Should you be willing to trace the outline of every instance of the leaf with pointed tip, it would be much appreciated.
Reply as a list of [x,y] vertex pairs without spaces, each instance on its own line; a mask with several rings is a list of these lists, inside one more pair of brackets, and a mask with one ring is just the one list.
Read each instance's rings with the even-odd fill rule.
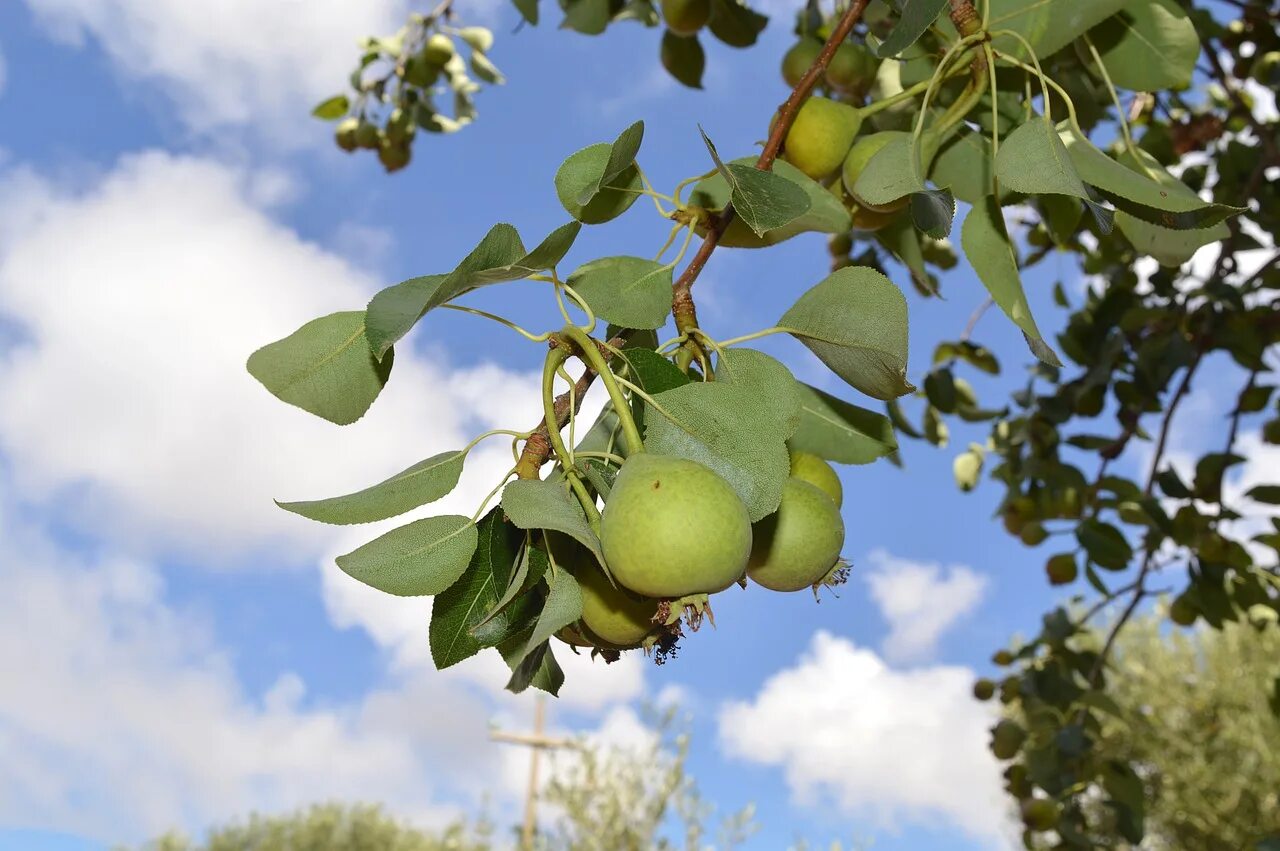
[[1041,360],[1051,365],[1060,366],[1061,362],[1042,337],[1031,313],[1020,278],[1016,256],[1006,228],[1001,208],[993,196],[987,196],[984,202],[974,206],[967,215],[962,227],[961,243],[965,255],[997,305],[1023,332],[1033,353]]
[[[517,600],[533,600],[532,595],[525,594],[539,583],[550,567],[550,562],[544,550],[535,546],[525,546],[521,552],[514,571],[504,592],[491,609],[471,631],[478,635],[485,631],[486,625],[507,609]],[[518,622],[523,623],[524,617],[522,607],[522,614]],[[508,619],[508,623],[517,622],[515,619]],[[533,601],[527,605],[533,606]]]
[[504,223],[496,224],[451,274],[416,277],[387,288],[375,295],[366,311],[370,342],[378,356],[400,339],[430,310],[464,293],[481,286],[521,279],[553,267],[561,261],[572,245],[581,229],[581,222],[574,221],[558,227],[531,251],[526,252],[516,228]]
[[917,150],[910,133],[897,134],[874,154],[859,175],[852,191],[854,195],[871,205],[891,204],[915,192],[925,191],[926,187],[920,174]]
[[686,87],[694,89],[702,89],[702,80],[706,63],[705,51],[696,35],[682,36],[667,30],[663,35],[660,47],[660,60],[662,65],[674,79]]
[[[784,178],[804,191],[808,199],[808,210],[785,225],[757,236],[745,222],[735,217],[718,241],[719,247],[760,248],[776,244],[804,232],[847,233],[852,226],[850,214],[843,204],[829,190],[788,163],[778,160],[773,165],[772,174]],[[690,194],[690,204],[714,211],[722,210],[730,200],[731,192],[729,184],[724,175],[718,171],[696,185]],[[746,157],[727,162],[726,167],[735,171],[738,167],[754,170],[755,157]]]
[[907,305],[901,291],[882,274],[868,267],[849,267],[834,272],[804,294],[779,320],[778,325],[799,339],[838,375],[852,386],[877,399],[889,400],[915,390],[906,377],[907,353]]
[[523,646],[513,647],[510,652],[503,654],[510,666],[522,661],[540,645],[544,643],[564,627],[573,623],[581,618],[583,605],[581,590],[577,582],[568,570],[558,569],[547,575],[548,592],[543,607],[527,637],[522,636],[524,640]]
[[837,463],[862,465],[896,452],[898,445],[892,424],[887,417],[851,404],[806,384],[800,384],[801,404],[799,426],[787,444],[794,451],[807,452]]
[[1058,132],[1081,179],[1096,189],[1120,210],[1144,221],[1174,230],[1208,228],[1245,209],[1203,201],[1195,192],[1168,173],[1154,159],[1142,151],[1139,159],[1129,152],[1122,153],[1118,161],[1108,156],[1064,122],[1058,125]]
[[970,204],[976,203],[993,191],[993,162],[990,139],[965,127],[940,149],[931,166],[930,177],[936,185],[951,190],[955,198]]
[[1027,194],[1054,194],[1079,198],[1089,208],[1103,233],[1111,233],[1114,213],[1095,202],[1091,194],[1080,177],[1067,150],[1052,123],[1043,116],[1035,116],[1017,127],[1001,144],[995,159],[996,176],[1002,185],[1017,192]]
[[720,355],[715,371],[716,381],[747,390],[751,395],[759,418],[766,419],[779,425],[782,439],[789,439],[798,427],[800,420],[801,386],[784,364],[766,353],[748,348],[737,347],[724,349]]
[[260,348],[249,357],[247,367],[250,374],[279,399],[339,425],[348,425],[363,416],[381,391],[389,377],[394,361],[393,352],[379,360],[371,350],[362,310],[332,314],[309,322],[287,337]]
[[625,256],[599,258],[582,265],[570,275],[566,283],[586,301],[596,315],[625,328],[656,329],[665,324],[671,304],[672,270],[670,266],[644,258]]
[[754,11],[738,0],[711,0],[711,14],[708,29],[718,40],[732,47],[741,48],[752,46],[756,43],[759,34],[766,26],[768,18]]
[[323,120],[336,120],[345,116],[351,106],[347,95],[336,95],[318,104],[312,111],[312,115]]
[[565,6],[565,15],[561,24],[561,29],[571,29],[582,34],[591,35],[598,35],[604,32],[608,25],[611,16],[611,12],[609,0],[572,0]]
[[514,693],[519,694],[531,687],[544,691],[554,696],[558,696],[559,689],[563,686],[565,676],[552,651],[549,641],[544,641],[521,659],[517,660],[514,656],[524,650],[524,645],[517,639],[503,645],[498,648],[513,671],[505,689]]
[[727,165],[721,161],[714,145],[704,132],[699,128],[704,142],[718,169],[730,187],[730,196],[736,213],[757,236],[763,236],[766,232],[781,228],[808,212],[811,205],[809,196],[803,188],[782,176],[769,171],[763,171],[747,165],[732,163]]
[[541,480],[515,480],[505,486],[501,500],[501,505],[507,516],[520,529],[548,529],[569,535],[587,547],[603,566],[604,562],[598,537],[588,524],[581,506],[571,497],[563,483]]
[[876,50],[876,55],[882,58],[896,57],[904,50],[917,42],[939,16],[947,4],[947,0],[902,0],[899,19],[885,40]]
[[534,26],[538,24],[539,19],[538,0],[511,0],[525,21]]
[[347,554],[337,558],[337,565],[350,576],[381,591],[398,596],[418,596],[439,594],[456,582],[466,568],[477,545],[476,525],[468,518],[452,515],[425,518],[393,530]]
[[575,199],[578,205],[587,206],[599,191],[633,165],[643,140],[644,128],[643,121],[636,121],[622,132],[611,145],[609,156],[598,180],[586,184]]
[[429,642],[433,660],[438,669],[444,669],[474,655],[486,647],[495,646],[524,627],[530,614],[528,605],[505,610],[485,622],[484,617],[497,603],[498,597],[510,584],[520,546],[525,535],[503,519],[501,508],[493,508],[477,525],[478,543],[469,563],[459,580],[437,596],[433,603],[429,632]]
[[1089,33],[1115,86],[1136,91],[1159,91],[1167,89],[1183,89],[1190,86],[1201,45],[1195,28],[1185,10],[1173,0],[1132,0],[1123,10],[1102,22]]
[[460,451],[448,451],[428,458],[384,481],[357,492],[324,500],[293,502],[276,502],[281,508],[319,522],[342,525],[374,522],[396,516],[444,497],[456,486],[464,465],[466,455]]
[[[564,161],[555,175],[556,192],[563,207],[578,221],[589,224],[599,224],[610,220],[626,211],[639,196],[642,185],[635,159],[643,134],[643,122],[637,122],[622,132],[613,143],[598,143],[579,150]],[[592,0],[577,0],[582,3]]]
[[789,472],[789,461],[782,432],[785,424],[766,414],[757,395],[750,390],[727,382],[693,382],[655,395],[653,400],[661,407],[646,406],[645,449],[655,454],[675,456],[695,461],[713,470],[731,486],[745,505],[753,523],[776,510]]
[[951,192],[945,188],[912,193],[910,197],[910,209],[912,221],[917,229],[934,239],[944,239],[949,235],[955,211],[955,201]]

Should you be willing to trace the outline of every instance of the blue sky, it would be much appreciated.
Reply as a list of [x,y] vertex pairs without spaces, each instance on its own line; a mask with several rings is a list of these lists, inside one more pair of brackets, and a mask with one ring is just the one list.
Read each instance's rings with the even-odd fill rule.
[[[388,599],[353,583],[331,561],[375,533],[319,527],[275,509],[270,498],[310,498],[353,490],[491,427],[526,428],[537,420],[537,348],[495,326],[455,314],[433,315],[398,354],[395,379],[364,421],[343,431],[274,401],[242,369],[247,353],[320,314],[359,307],[377,288],[409,276],[449,270],[496,221],[512,221],[531,245],[564,220],[551,180],[563,157],[642,118],[647,126],[640,162],[660,189],[707,168],[698,121],[727,156],[748,154],[785,91],[775,68],[791,26],[782,4],[757,50],[737,52],[712,44],[704,93],[671,84],[656,64],[657,33],[623,25],[594,40],[545,26],[511,33],[517,13],[493,0],[457,8],[499,34],[492,57],[510,80],[479,95],[480,120],[456,136],[421,139],[409,170],[387,177],[370,156],[344,156],[306,111],[345,80],[357,38],[403,19],[399,0],[298,5],[284,0],[229,0],[194,16],[185,0],[28,0],[0,5],[0,407],[0,668],[0,849],[104,848],[176,826],[192,830],[255,808],[280,809],[323,798],[375,798],[424,823],[439,823],[488,799],[497,813],[515,813],[527,756],[487,742],[488,725],[524,726],[531,702],[504,695],[497,657],[439,674],[429,669],[426,602]],[[1004,804],[984,741],[989,709],[969,699],[970,684],[1009,635],[1035,631],[1039,613],[1061,596],[1042,581],[1043,552],[1028,552],[989,521],[1000,493],[989,486],[962,497],[952,483],[951,458],[980,432],[957,429],[948,451],[907,442],[904,467],[843,468],[850,585],[817,606],[807,594],[727,593],[716,604],[718,628],[691,637],[677,661],[660,668],[634,657],[611,667],[570,659],[565,696],[551,707],[556,726],[622,742],[643,734],[636,711],[644,700],[680,700],[696,734],[691,770],[725,812],[754,801],[762,828],[748,847],[776,850],[797,837],[874,839],[877,847],[942,851],[1004,847]],[[718,251],[697,287],[702,323],[721,339],[767,327],[827,270],[822,237],[808,236],[767,252]],[[963,266],[943,279],[944,302],[911,296],[913,378],[924,376],[935,340],[956,337],[984,292]],[[601,255],[652,253],[668,230],[643,200],[618,222],[584,232],[564,268]],[[545,288],[512,283],[473,299],[537,329],[556,321]],[[1014,327],[992,312],[978,334],[1003,357],[1006,379],[974,382],[993,395],[1020,381],[1028,355]],[[505,446],[485,445],[443,508],[468,513],[504,468]],[[798,376],[848,396],[801,346],[772,337],[759,345],[787,360]],[[1053,327],[1049,284],[1079,277],[1064,257],[1028,281],[1043,324]]]

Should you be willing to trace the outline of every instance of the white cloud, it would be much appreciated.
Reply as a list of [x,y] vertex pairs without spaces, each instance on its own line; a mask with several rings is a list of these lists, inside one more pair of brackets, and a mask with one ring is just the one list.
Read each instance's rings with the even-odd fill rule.
[[[402,348],[391,381],[369,414],[355,425],[341,429],[275,400],[245,372],[246,355],[320,314],[363,306],[377,284],[340,259],[273,222],[259,206],[288,196],[290,181],[207,161],[150,153],[128,158],[87,191],[67,191],[31,174],[14,173],[1,180],[8,212],[0,222],[0,315],[20,329],[21,343],[0,352],[0,441],[25,496],[61,506],[73,524],[138,549],[172,548],[205,562],[233,560],[284,543],[295,565],[330,552],[339,540],[354,546],[372,536],[310,523],[275,508],[270,500],[328,496],[368,485],[431,454],[461,445],[492,422],[523,428],[537,420],[536,380],[488,365],[454,371]],[[475,451],[458,492],[439,507],[468,514],[510,463],[506,440],[494,440]]]
[[55,38],[77,46],[92,38],[130,81],[140,80],[160,84],[172,98],[183,120],[197,133],[220,127],[257,124],[260,129],[285,140],[311,134],[307,112],[314,102],[342,89],[358,57],[358,38],[389,33],[404,23],[406,0],[220,0],[214,3],[194,3],[189,0],[26,0],[38,23]]
[[987,586],[987,578],[962,565],[950,565],[945,570],[938,564],[920,563],[892,556],[883,550],[876,550],[868,557],[873,569],[864,575],[872,596],[889,625],[890,631],[881,648],[889,659],[900,662],[925,660],[935,652],[940,636],[960,619],[974,610],[981,601]]
[[959,667],[931,667],[899,672],[888,667],[875,653],[822,631],[796,665],[770,676],[753,700],[726,704],[718,720],[721,746],[732,757],[782,768],[793,795],[805,806],[817,807],[829,804],[852,816],[873,819],[889,830],[902,821],[955,827],[997,843],[1005,827],[998,765],[985,746],[995,710],[971,698],[973,671]]

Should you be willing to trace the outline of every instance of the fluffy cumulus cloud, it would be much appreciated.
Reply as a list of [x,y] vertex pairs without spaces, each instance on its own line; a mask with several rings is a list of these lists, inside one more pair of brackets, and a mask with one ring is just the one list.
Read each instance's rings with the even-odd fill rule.
[[223,126],[253,124],[280,139],[302,138],[296,127],[305,108],[342,87],[357,58],[356,41],[363,36],[390,33],[403,23],[408,4],[403,0],[221,0],[215,3],[194,3],[187,0],[26,0],[37,21],[54,37],[69,44],[98,44],[127,80],[158,84],[170,94],[184,122],[199,133]]
[[[273,508],[270,497],[318,497],[358,488],[492,426],[535,421],[538,407],[531,379],[486,363],[461,369],[404,348],[387,391],[364,420],[341,430],[276,401],[247,375],[247,353],[321,313],[364,305],[376,282],[273,220],[268,209],[295,195],[289,180],[204,160],[151,153],[128,158],[87,185],[69,187],[20,169],[0,174],[6,204],[0,216],[0,538],[0,668],[21,672],[0,684],[0,824],[58,828],[118,839],[180,824],[194,827],[253,808],[276,809],[327,797],[377,799],[421,821],[439,822],[454,804],[514,797],[523,781],[523,754],[488,745],[489,719],[523,724],[531,697],[502,693],[508,672],[496,655],[439,674],[424,652],[430,602],[378,595],[336,570],[331,559],[382,530],[322,527]],[[169,557],[213,567],[316,566],[334,625],[365,629],[390,662],[380,686],[362,698],[327,706],[308,698],[306,683],[286,670],[266,694],[247,693],[208,623],[173,604],[158,566]],[[570,679],[564,701],[581,723],[643,692],[643,665],[636,659],[608,667],[562,653]],[[469,513],[511,463],[505,441],[475,450],[456,493],[431,509]],[[73,528],[92,556],[73,551],[47,530]]]
[[796,664],[771,676],[752,699],[723,706],[718,722],[722,747],[731,757],[781,768],[797,801],[804,806],[832,806],[854,817],[872,819],[888,830],[905,821],[938,827],[954,826],[997,847],[1005,828],[998,767],[986,748],[987,731],[993,720],[991,709],[971,698],[973,672],[963,667],[933,667],[904,671],[892,670],[875,652],[821,631]]
[[[271,498],[313,498],[361,488],[426,456],[461,445],[492,422],[482,400],[503,397],[505,426],[536,420],[535,381],[489,365],[450,371],[447,364],[401,351],[387,390],[360,423],[340,429],[271,398],[246,372],[243,361],[257,346],[285,335],[314,316],[364,305],[377,283],[352,266],[275,223],[261,205],[281,200],[278,176],[248,173],[209,161],[151,153],[130,157],[89,190],[66,190],[30,175],[11,174],[2,181],[9,214],[0,220],[0,313],[17,340],[0,351],[0,442],[20,486],[33,500],[77,506],[64,512],[94,533],[135,546],[176,548],[205,562],[235,563],[244,554],[285,543],[292,558],[269,559],[266,563],[302,562],[328,551],[342,535],[272,508]],[[484,444],[471,459],[458,495],[444,507],[469,513],[502,470],[506,445]]]
[[978,606],[985,592],[987,579],[966,566],[952,565],[945,568],[937,564],[916,562],[893,556],[881,549],[868,556],[872,568],[865,576],[872,597],[889,625],[889,632],[883,642],[883,651],[888,658],[896,662],[912,662],[929,658],[935,652],[940,637],[945,631]]

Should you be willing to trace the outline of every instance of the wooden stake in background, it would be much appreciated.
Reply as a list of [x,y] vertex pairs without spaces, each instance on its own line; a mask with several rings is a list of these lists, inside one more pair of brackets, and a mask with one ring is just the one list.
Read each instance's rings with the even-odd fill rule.
[[522,851],[533,851],[536,834],[536,814],[541,752],[546,749],[575,748],[575,743],[570,740],[545,737],[545,717],[546,713],[545,698],[541,695],[537,695],[535,705],[534,728],[532,734],[512,733],[495,730],[491,733],[491,740],[525,746],[531,748],[529,780],[526,794],[521,846]]

